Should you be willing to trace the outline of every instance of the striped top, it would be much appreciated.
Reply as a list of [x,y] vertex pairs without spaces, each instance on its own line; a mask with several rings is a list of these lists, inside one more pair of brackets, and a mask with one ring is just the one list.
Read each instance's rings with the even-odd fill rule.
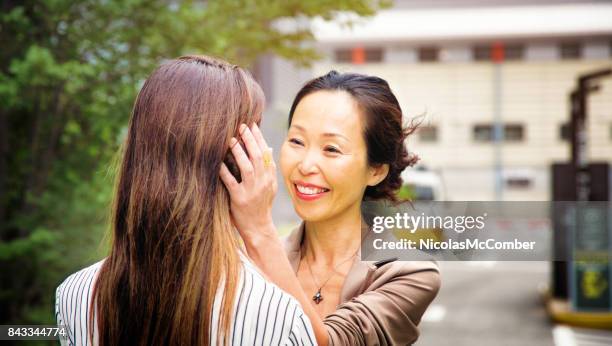
[[[230,339],[229,345],[316,345],[316,341],[311,324],[297,301],[291,296],[275,285],[265,280],[261,274],[247,258],[241,255],[242,261],[242,269],[234,306],[234,317],[231,323],[229,335]],[[104,260],[102,260],[69,276],[56,290],[55,312],[58,325],[65,325],[67,330],[67,339],[60,339],[62,345],[89,345],[87,325],[89,315],[92,290],[99,270]],[[216,338],[222,290],[218,289],[215,298],[211,323],[211,345],[221,344]],[[94,325],[94,345],[97,338],[97,326]]]

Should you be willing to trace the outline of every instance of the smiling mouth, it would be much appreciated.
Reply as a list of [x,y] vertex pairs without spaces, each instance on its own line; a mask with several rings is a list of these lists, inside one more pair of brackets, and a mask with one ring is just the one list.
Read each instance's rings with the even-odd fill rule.
[[296,195],[300,198],[304,200],[313,200],[318,198],[322,196],[331,190],[325,188],[312,186],[307,186],[299,184],[294,184]]

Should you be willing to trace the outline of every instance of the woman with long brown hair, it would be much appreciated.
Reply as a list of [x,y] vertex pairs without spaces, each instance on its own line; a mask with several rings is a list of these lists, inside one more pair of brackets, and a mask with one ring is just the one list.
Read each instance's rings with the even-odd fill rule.
[[186,56],[163,63],[145,82],[135,102],[123,151],[123,157],[118,177],[112,219],[112,246],[107,258],[68,277],[56,290],[56,313],[59,325],[66,325],[68,336],[62,343],[73,345],[151,345],[268,344],[315,343],[311,325],[297,302],[273,284],[267,282],[243,254],[230,215],[228,192],[218,177],[222,163],[240,180],[247,183],[251,177],[239,174],[235,159],[227,149],[237,145],[238,129],[242,123],[259,123],[264,105],[264,94],[249,73],[242,68],[204,56]]

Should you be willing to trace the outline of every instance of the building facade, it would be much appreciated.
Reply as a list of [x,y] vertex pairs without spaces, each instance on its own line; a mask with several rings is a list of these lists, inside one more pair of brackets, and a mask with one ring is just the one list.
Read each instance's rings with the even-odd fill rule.
[[[387,80],[400,102],[407,122],[414,118],[422,121],[420,130],[408,139],[408,148],[421,157],[420,163],[441,176],[447,200],[550,200],[551,163],[570,160],[569,126],[570,112],[569,95],[576,86],[578,76],[612,66],[612,2],[540,1],[398,1],[393,8],[381,11],[370,19],[344,18],[355,22],[351,28],[335,23],[316,21],[310,22],[317,39],[317,47],[325,57],[310,69],[298,69],[278,58],[271,58],[267,66],[272,75],[268,81],[269,112],[279,119],[267,131],[284,131],[285,119],[293,97],[304,81],[332,70],[377,75]],[[599,89],[588,97],[588,156],[591,161],[612,162],[612,74],[598,82]]]

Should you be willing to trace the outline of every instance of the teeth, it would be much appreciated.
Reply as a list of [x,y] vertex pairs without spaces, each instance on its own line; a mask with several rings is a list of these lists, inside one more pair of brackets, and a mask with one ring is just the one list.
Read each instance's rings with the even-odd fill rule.
[[303,186],[299,185],[296,184],[297,189],[300,193],[310,195],[312,195],[325,192],[328,190],[326,189],[316,188]]

